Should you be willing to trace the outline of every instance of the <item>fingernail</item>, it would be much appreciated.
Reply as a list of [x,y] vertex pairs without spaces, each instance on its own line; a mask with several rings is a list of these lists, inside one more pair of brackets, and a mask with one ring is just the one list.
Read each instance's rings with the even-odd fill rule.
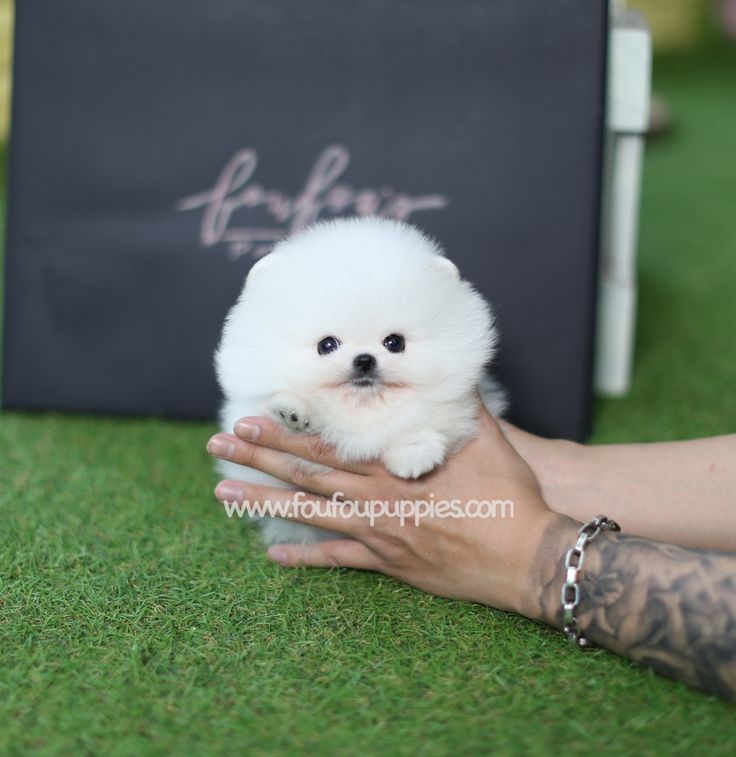
[[230,502],[235,501],[239,502],[244,499],[244,493],[241,487],[236,484],[228,482],[220,482],[215,489],[215,494],[218,499],[222,501],[226,500]]
[[234,442],[226,437],[219,436],[215,435],[210,439],[207,445],[207,449],[209,453],[215,456],[223,458],[232,458],[235,453],[235,446]]
[[258,437],[260,433],[260,428],[257,424],[247,421],[238,421],[235,426],[235,433],[242,438],[249,441],[255,441]]
[[286,565],[288,562],[288,553],[284,549],[276,547],[268,548],[267,555],[268,559],[276,562],[281,565]]

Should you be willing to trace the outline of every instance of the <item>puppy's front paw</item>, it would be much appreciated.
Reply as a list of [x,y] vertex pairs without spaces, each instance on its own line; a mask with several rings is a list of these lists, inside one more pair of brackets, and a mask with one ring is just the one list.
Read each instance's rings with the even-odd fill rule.
[[384,464],[389,471],[399,477],[408,479],[417,478],[431,471],[443,462],[446,454],[446,443],[444,438],[441,434],[427,432],[403,439],[399,443],[385,451],[382,458]]
[[302,433],[315,433],[314,424],[310,415],[309,409],[305,400],[297,395],[285,393],[280,393],[273,396],[269,403],[269,408],[275,418],[281,421],[286,427],[295,432]]

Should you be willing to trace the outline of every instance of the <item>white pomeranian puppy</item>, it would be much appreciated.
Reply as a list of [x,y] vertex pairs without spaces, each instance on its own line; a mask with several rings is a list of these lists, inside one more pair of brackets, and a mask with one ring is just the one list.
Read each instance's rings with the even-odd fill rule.
[[[381,218],[352,218],[321,222],[282,241],[250,270],[240,297],[228,315],[214,361],[225,401],[221,413],[222,430],[231,432],[236,421],[245,416],[271,415],[294,432],[320,434],[345,462],[381,460],[388,470],[402,478],[416,478],[430,471],[476,435],[480,395],[491,413],[498,415],[506,408],[503,393],[483,371],[493,355],[496,338],[490,307],[434,242],[411,225]],[[277,518],[261,518],[264,543],[307,543],[335,537],[335,533]],[[221,460],[218,469],[228,479],[285,486],[264,473]]]

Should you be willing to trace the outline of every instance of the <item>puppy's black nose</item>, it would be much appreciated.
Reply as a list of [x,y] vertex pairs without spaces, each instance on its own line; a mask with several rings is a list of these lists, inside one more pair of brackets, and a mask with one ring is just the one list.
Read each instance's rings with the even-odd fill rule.
[[366,374],[376,367],[376,360],[374,356],[368,353],[364,353],[354,357],[353,363],[354,367],[359,371]]

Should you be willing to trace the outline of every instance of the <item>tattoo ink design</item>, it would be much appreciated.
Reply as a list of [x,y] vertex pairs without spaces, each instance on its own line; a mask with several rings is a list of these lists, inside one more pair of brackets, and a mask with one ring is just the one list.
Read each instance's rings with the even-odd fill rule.
[[[736,699],[736,554],[678,547],[632,536],[604,533],[586,551],[585,567],[580,577],[581,601],[577,611],[580,626],[591,640],[665,676],[685,682],[708,693],[730,700]],[[564,554],[574,541],[577,527],[573,521],[561,518],[545,537],[541,552],[539,583],[541,590],[537,618],[561,629],[562,623],[560,592],[562,577],[560,568]]]

